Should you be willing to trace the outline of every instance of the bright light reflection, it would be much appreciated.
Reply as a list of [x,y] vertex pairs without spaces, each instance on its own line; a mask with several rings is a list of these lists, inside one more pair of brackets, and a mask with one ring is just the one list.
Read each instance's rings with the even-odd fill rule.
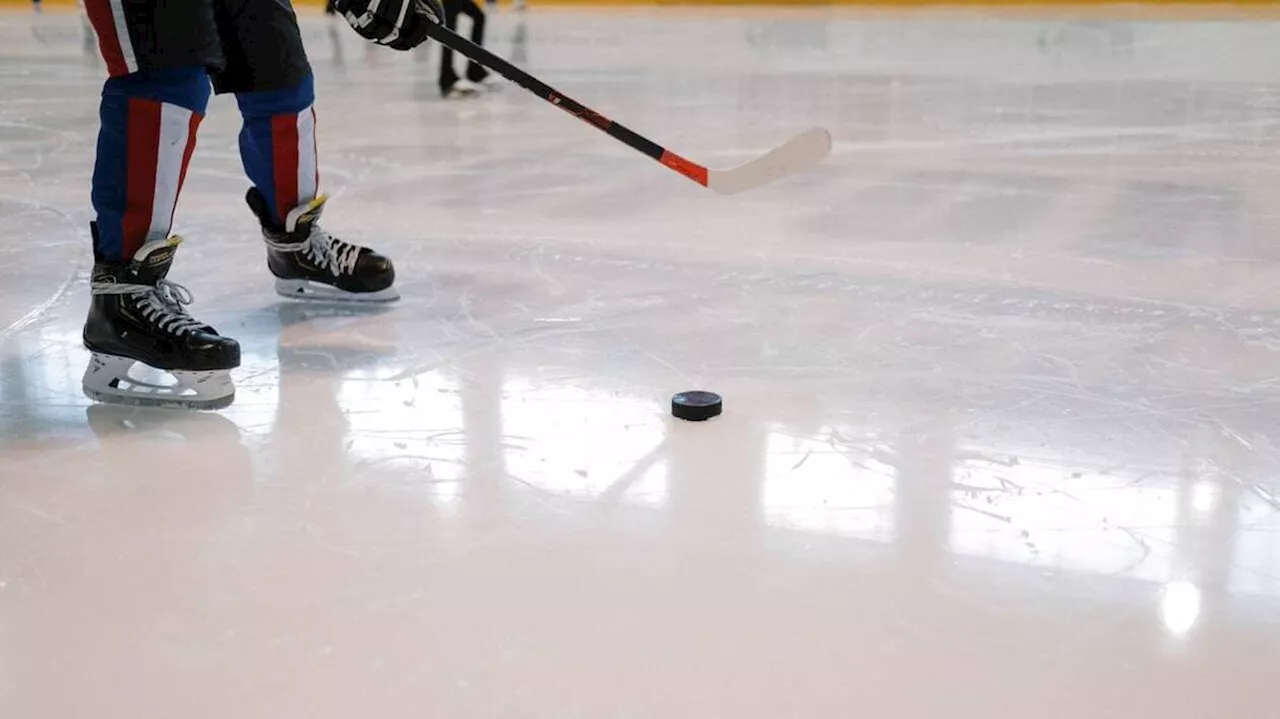
[[466,449],[461,400],[455,379],[437,371],[401,381],[391,382],[374,379],[372,373],[353,372],[345,378],[338,393],[338,400],[346,413],[347,423],[348,452],[354,462],[375,462],[383,466],[393,466],[416,471],[414,475],[438,503],[447,506],[455,504],[461,495],[465,471]]
[[649,401],[612,392],[596,391],[565,385],[536,385],[526,381],[513,379],[504,384],[502,407],[506,467],[513,478],[558,494],[621,499],[625,503],[658,506],[665,504],[667,493],[667,466],[660,453],[665,429],[659,407]]
[[954,473],[957,489],[953,490],[951,549],[954,553],[992,558],[1059,569],[1112,574],[1164,582],[1172,573],[1171,549],[1176,541],[1178,495],[1175,478],[1145,477],[1140,485],[1128,478],[1080,472],[1055,464],[1022,461],[1012,466],[1000,462],[977,459],[958,462]]
[[1201,593],[1197,585],[1184,581],[1175,581],[1165,585],[1161,605],[1161,617],[1166,628],[1172,635],[1179,636],[1187,634],[1195,625],[1199,617],[1201,609]]
[[838,441],[839,432],[825,430],[810,438],[790,436],[776,431],[769,434],[767,444],[766,475],[763,496],[765,518],[769,524],[804,531],[891,542],[894,531],[895,468],[873,459],[871,446]]
[[1218,488],[1216,484],[1210,481],[1204,480],[1196,483],[1192,490],[1192,507],[1201,515],[1207,515],[1211,513],[1216,503],[1218,495]]

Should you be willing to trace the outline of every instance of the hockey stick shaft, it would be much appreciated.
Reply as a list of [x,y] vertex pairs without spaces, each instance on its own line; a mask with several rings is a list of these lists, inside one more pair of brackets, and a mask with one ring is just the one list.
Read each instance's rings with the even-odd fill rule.
[[705,187],[709,184],[707,168],[678,155],[617,122],[613,121],[560,92],[509,62],[441,25],[432,23],[427,28],[428,34],[438,42],[492,70],[544,100],[591,125],[636,150]]

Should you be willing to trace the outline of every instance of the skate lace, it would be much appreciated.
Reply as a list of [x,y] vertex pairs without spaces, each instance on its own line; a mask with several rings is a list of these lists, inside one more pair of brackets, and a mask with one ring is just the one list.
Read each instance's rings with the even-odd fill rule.
[[204,329],[204,324],[190,316],[184,306],[193,302],[194,296],[185,286],[160,278],[155,286],[136,284],[104,283],[92,283],[91,290],[94,294],[117,295],[137,297],[137,305],[146,320],[153,323],[161,330],[179,335],[192,333]]
[[336,277],[353,273],[360,255],[361,247],[336,238],[317,226],[313,226],[307,239],[302,242],[280,242],[268,240],[267,244],[271,249],[282,252],[300,252],[317,267],[325,270]]

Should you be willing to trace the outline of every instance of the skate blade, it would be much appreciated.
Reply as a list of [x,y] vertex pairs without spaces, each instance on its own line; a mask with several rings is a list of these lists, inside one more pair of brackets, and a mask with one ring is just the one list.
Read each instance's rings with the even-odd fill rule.
[[347,292],[322,283],[303,280],[293,280],[277,279],[275,285],[276,291],[280,296],[292,299],[310,301],[326,301],[368,303],[383,303],[397,300],[400,296],[397,289],[393,286],[377,292],[361,293]]
[[[235,396],[234,385],[228,370],[186,371],[174,371],[160,370],[129,358],[93,353],[82,381],[82,391],[89,398],[99,402],[129,406],[168,409],[215,410],[224,408],[233,403]],[[167,380],[162,384],[136,375],[135,368],[141,368],[149,374],[161,376]]]

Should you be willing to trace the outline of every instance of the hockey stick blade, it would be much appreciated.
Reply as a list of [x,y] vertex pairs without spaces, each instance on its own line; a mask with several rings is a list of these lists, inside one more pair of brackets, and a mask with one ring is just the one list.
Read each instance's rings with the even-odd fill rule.
[[682,157],[625,126],[608,118],[562,93],[509,62],[441,25],[433,23],[427,26],[427,34],[441,44],[494,71],[535,95],[687,178],[720,194],[730,195],[742,192],[814,166],[829,154],[832,145],[830,134],[823,128],[812,128],[766,154],[735,168],[724,170],[711,169]]
[[830,132],[815,126],[762,156],[730,169],[722,170],[709,169],[707,187],[720,194],[730,195],[753,189],[775,180],[806,170],[819,164],[831,152],[832,142]]

